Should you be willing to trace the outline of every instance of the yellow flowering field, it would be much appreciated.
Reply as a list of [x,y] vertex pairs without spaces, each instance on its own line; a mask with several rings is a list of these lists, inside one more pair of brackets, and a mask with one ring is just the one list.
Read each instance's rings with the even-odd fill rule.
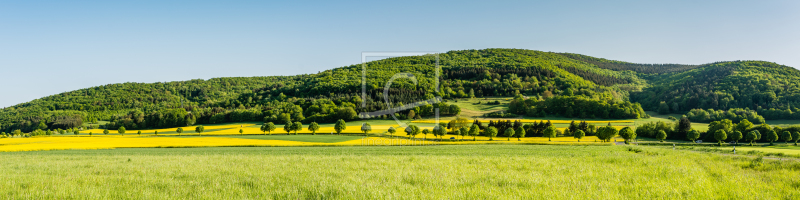
[[[333,143],[315,142],[306,142],[279,140],[248,139],[221,137],[149,137],[127,136],[111,136],[99,137],[78,136],[74,137],[46,137],[18,138],[4,139],[0,140],[0,152],[29,151],[54,150],[83,149],[109,149],[120,148],[189,147],[235,147],[258,146],[267,147],[290,146],[348,146],[375,145],[376,141],[386,140],[388,138],[376,137],[366,137],[359,139]],[[430,141],[410,140],[406,138],[392,140],[394,145],[413,145],[434,144]]]
[[[271,134],[262,132],[260,129],[261,124],[238,124],[234,125],[205,125],[205,131],[200,135],[240,135],[239,130],[243,130],[243,134]],[[163,129],[141,130],[142,135],[153,135],[157,131],[160,133],[157,135],[163,135],[178,136],[176,132],[177,128],[171,128],[167,129]],[[372,131],[369,133],[377,133],[386,132],[391,126],[396,128],[399,126],[377,125],[372,125]],[[89,130],[80,131],[80,136],[87,135],[91,132],[93,136],[107,136],[103,134],[104,129],[93,129]],[[357,126],[349,126],[341,133],[351,134],[362,133],[360,124]],[[179,135],[199,135],[195,131],[196,126],[191,126],[189,127],[181,127],[185,130]],[[320,130],[316,131],[316,134],[335,134],[334,127],[321,127]],[[272,134],[286,134],[282,124],[277,124],[275,130],[270,133]],[[308,124],[304,124],[303,130],[296,132],[299,134],[309,134],[313,132],[308,131]],[[138,130],[127,130],[124,136],[133,136],[137,135]],[[108,136],[115,135],[120,135],[117,130],[109,130]],[[58,136],[74,136],[71,132],[64,135],[55,135]]]
[[[121,135],[115,130],[110,130],[110,134],[102,134],[102,129],[83,130],[79,135],[70,134],[47,136],[40,136],[29,138],[12,138],[0,139],[0,152],[54,150],[79,149],[148,148],[181,147],[226,147],[249,146],[354,146],[371,145],[422,145],[439,144],[452,145],[475,144],[609,144],[607,143],[597,142],[597,136],[588,136],[579,141],[571,137],[558,137],[549,139],[541,137],[513,138],[509,140],[500,134],[491,141],[489,137],[481,136],[475,136],[476,141],[470,136],[463,137],[463,142],[461,136],[449,135],[442,137],[448,142],[440,142],[432,141],[437,138],[431,134],[425,135],[421,133],[415,137],[408,136],[401,127],[394,125],[373,125],[369,137],[339,138],[335,141],[320,140],[315,137],[337,137],[329,135],[335,134],[334,128],[329,125],[322,127],[316,132],[317,136],[311,136],[306,124],[303,130],[296,132],[303,137],[314,137],[316,140],[295,140],[278,138],[284,136],[259,136],[264,134],[260,129],[260,124],[250,123],[242,124],[212,125],[204,126],[206,131],[199,136],[194,130],[195,126],[183,127],[184,131],[179,138],[175,128],[151,130],[141,130],[142,134],[137,134],[137,130],[126,131],[125,135]],[[360,125],[355,126],[348,126],[343,133],[348,134],[362,134]],[[287,135],[283,129],[283,125],[276,125],[276,129],[270,134]],[[398,131],[394,134],[389,134],[387,130],[394,126]],[[419,128],[432,130],[433,124],[429,126],[424,125]],[[614,126],[620,129],[626,126]],[[158,136],[154,135],[155,131],[159,132]],[[562,131],[567,128],[556,128]],[[453,141],[448,139],[455,136]]]

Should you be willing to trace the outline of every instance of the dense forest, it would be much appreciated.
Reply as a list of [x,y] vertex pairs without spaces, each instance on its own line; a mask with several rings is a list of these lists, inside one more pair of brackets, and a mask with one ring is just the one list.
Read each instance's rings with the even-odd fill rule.
[[662,75],[652,78],[651,85],[640,92],[631,93],[631,101],[640,102],[645,109],[656,110],[662,102],[666,103],[671,113],[685,113],[693,109],[704,109],[727,110],[733,108],[738,108],[754,110],[766,119],[800,119],[800,115],[794,114],[800,104],[800,71],[790,67],[768,62],[756,61],[737,61],[733,62],[721,62],[704,65],[699,68],[679,73]]
[[[290,76],[240,77],[217,78],[170,82],[110,84],[56,94],[0,110],[0,130],[7,132],[18,129],[28,132],[38,129],[66,129],[100,121],[109,121],[108,128],[124,126],[129,129],[159,128],[189,125],[244,121],[260,121],[282,123],[286,121],[321,122],[332,122],[339,119],[357,120],[360,113],[390,109],[439,96],[445,99],[498,96],[516,97],[506,112],[518,115],[593,118],[646,118],[645,110],[658,110],[666,104],[668,112],[684,114],[693,109],[715,110],[748,109],[767,119],[800,119],[797,108],[800,101],[800,71],[773,63],[757,61],[720,62],[703,65],[657,64],[637,64],[566,53],[557,53],[517,49],[456,50],[439,54],[390,58],[336,68],[315,73]],[[433,102],[416,108],[414,117],[428,117],[427,108],[440,108],[443,115],[457,115],[461,109],[443,102]],[[409,118],[408,111],[395,113],[396,117]],[[362,66],[365,70],[365,81],[362,86]],[[360,116],[386,118],[391,116]]]

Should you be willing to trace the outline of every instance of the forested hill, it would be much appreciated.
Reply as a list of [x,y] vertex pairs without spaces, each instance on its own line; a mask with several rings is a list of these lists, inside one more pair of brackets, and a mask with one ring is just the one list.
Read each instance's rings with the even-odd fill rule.
[[794,68],[770,62],[758,61],[736,61],[732,62],[721,62],[703,65],[698,68],[678,73],[665,74],[651,77],[651,85],[642,92],[634,93],[631,99],[642,104],[645,108],[655,110],[660,107],[674,113],[685,113],[692,109],[704,109],[727,110],[733,108],[740,108],[754,110],[767,119],[800,119],[800,114],[797,114],[800,103],[800,71]]
[[593,64],[598,67],[618,71],[635,71],[639,77],[648,81],[648,86],[640,92],[633,92],[630,101],[641,103],[646,110],[661,110],[670,113],[687,114],[691,109],[718,110],[742,109],[755,111],[767,119],[800,119],[798,107],[800,106],[800,70],[790,67],[770,62],[760,61],[742,61],[720,62],[701,65],[661,64],[638,64],[592,57],[578,54],[560,53],[567,57]]
[[646,74],[660,74],[677,72],[681,72],[693,69],[700,67],[700,65],[669,64],[648,64],[632,63],[620,61],[597,58],[579,54],[567,53],[560,53],[561,55],[577,60],[589,63],[601,68],[619,71],[632,71],[641,73]]
[[[642,109],[656,109],[660,101],[683,103],[676,100],[670,90],[681,85],[695,86],[697,74],[727,63],[718,63],[700,66],[688,65],[653,65],[625,63],[575,54],[557,53],[516,49],[455,50],[438,55],[441,90],[435,91],[436,56],[430,55],[390,58],[366,63],[366,102],[362,102],[361,83],[362,67],[360,63],[315,73],[291,76],[243,77],[218,78],[160,83],[125,83],[104,85],[57,94],[0,110],[0,131],[69,128],[97,120],[111,121],[107,128],[123,126],[129,129],[171,127],[197,123],[216,123],[236,121],[267,121],[281,123],[285,121],[330,122],[338,119],[357,120],[355,113],[383,110],[438,96],[448,99],[491,96],[526,96],[513,104],[509,112],[531,115],[557,115],[570,117],[621,118],[638,118],[647,117]],[[789,105],[791,91],[784,91],[762,78],[752,83],[760,91],[770,88],[776,95],[767,104],[761,96],[756,101],[759,107]],[[797,75],[783,72],[793,70],[782,65],[781,71],[763,70],[745,76],[783,77],[787,81],[797,79]],[[407,78],[394,79],[389,92],[389,104],[383,97],[383,88],[392,76],[404,72],[413,74],[418,81],[416,85]],[[397,114],[399,118],[429,116],[433,107],[444,108],[446,102],[414,108],[416,115],[410,116],[406,112]],[[459,108],[442,109],[443,114],[456,115]],[[740,95],[747,95],[751,93],[738,93],[730,96],[738,101]],[[663,77],[682,81],[659,81]],[[695,89],[706,95],[709,89]],[[750,105],[738,102],[726,106]],[[631,97],[645,106],[629,101]],[[643,98],[653,94],[658,98]],[[743,74],[732,70],[733,75]],[[676,111],[686,110],[679,106]]]

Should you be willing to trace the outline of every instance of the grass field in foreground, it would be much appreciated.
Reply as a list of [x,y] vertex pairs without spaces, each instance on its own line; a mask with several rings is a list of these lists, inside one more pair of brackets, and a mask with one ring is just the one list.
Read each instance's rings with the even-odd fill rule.
[[594,146],[482,145],[457,146],[369,147],[266,147],[80,150],[0,153],[0,194],[9,199],[262,199],[796,199],[800,198],[800,180],[796,179],[800,166],[797,161],[758,161],[748,158],[648,147]]
[[[750,151],[758,151],[766,153],[780,153],[792,155],[800,155],[800,146],[795,146],[778,143],[780,145],[776,146],[742,146],[736,147],[737,151],[741,152]],[[720,147],[719,149],[727,150],[732,152],[733,148],[731,147]]]

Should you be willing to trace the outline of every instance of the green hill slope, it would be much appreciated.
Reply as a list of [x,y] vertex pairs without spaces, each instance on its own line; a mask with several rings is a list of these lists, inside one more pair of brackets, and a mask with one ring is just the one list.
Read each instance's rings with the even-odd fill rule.
[[697,108],[706,109],[726,110],[732,108],[746,108],[754,110],[768,119],[800,119],[800,115],[796,114],[800,101],[800,71],[791,67],[763,61],[735,61],[733,62],[721,62],[704,65],[688,71],[661,75],[650,78],[652,85],[641,92],[632,94],[632,100],[640,103],[646,108],[655,110],[661,102],[665,102],[672,112],[681,113]]
[[[647,117],[642,108],[653,110],[663,101],[669,105],[676,104],[674,111],[679,113],[694,108],[711,108],[718,109],[745,107],[776,113],[793,112],[783,117],[794,117],[796,103],[799,98],[795,88],[800,72],[792,68],[771,63],[754,61],[715,63],[701,66],[672,64],[662,65],[636,64],[591,57],[577,54],[557,53],[517,49],[456,50],[438,55],[439,70],[436,66],[436,56],[430,55],[391,58],[336,68],[317,73],[292,76],[236,77],[157,83],[125,83],[104,85],[57,94],[0,110],[0,131],[70,128],[97,120],[110,121],[107,127],[113,129],[124,125],[127,129],[158,128],[180,126],[197,123],[217,123],[243,121],[263,121],[281,123],[285,121],[330,122],[340,119],[357,120],[357,113],[385,110],[440,96],[446,101],[414,108],[415,116],[409,116],[406,110],[394,115],[401,118],[433,115],[433,108],[440,108],[441,115],[456,115],[460,108],[448,105],[448,99],[475,97],[522,95],[526,97],[513,100],[509,112],[532,115],[553,115],[570,117],[627,118]],[[417,84],[406,78],[395,79],[388,91],[388,104],[383,94],[387,81],[399,73],[409,73],[415,76]],[[362,99],[362,67],[366,67],[366,96]],[[435,88],[437,70],[439,75],[440,91]],[[380,115],[371,117],[387,118],[391,116]]]

